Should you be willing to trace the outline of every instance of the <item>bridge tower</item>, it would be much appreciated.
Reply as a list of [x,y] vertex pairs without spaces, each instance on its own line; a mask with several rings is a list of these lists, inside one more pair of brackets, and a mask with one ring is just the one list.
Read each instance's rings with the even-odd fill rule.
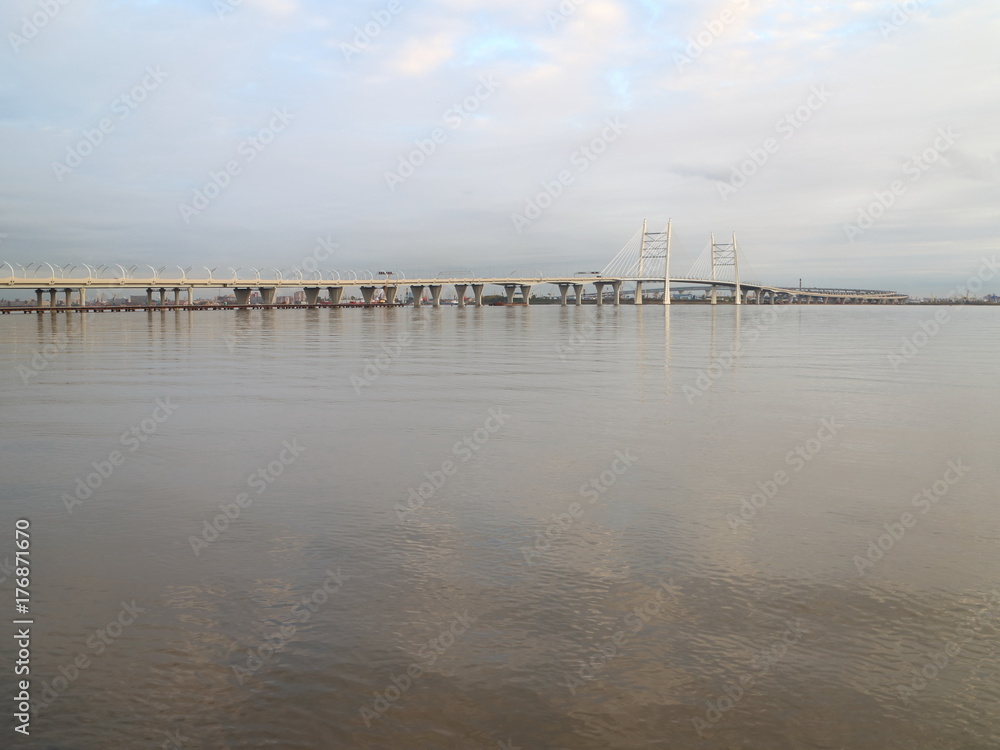
[[[642,231],[639,262],[637,270],[639,279],[652,278],[649,274],[656,274],[664,281],[664,305],[670,305],[669,281],[671,224],[672,220],[668,219],[668,223],[665,231],[651,232],[647,231],[647,224],[644,219]],[[643,282],[637,280],[636,304],[641,304],[641,286]],[[662,277],[658,274],[660,261],[663,263]]]
[[[716,243],[713,232],[711,236],[711,278],[713,282],[718,279],[717,268],[733,266],[735,285],[735,304],[740,305],[742,300],[740,281],[738,255],[735,232],[733,232],[731,243]],[[717,292],[716,285],[711,286],[711,305],[717,304]]]
[[[665,230],[650,232],[644,219],[642,227],[628,242],[615,257],[600,273],[601,279],[620,279],[619,285],[626,280],[636,282],[635,304],[639,305],[643,304],[642,286],[645,282],[664,283],[664,304],[670,304],[669,280],[671,224],[669,220]],[[602,286],[612,282],[603,280],[594,282]]]

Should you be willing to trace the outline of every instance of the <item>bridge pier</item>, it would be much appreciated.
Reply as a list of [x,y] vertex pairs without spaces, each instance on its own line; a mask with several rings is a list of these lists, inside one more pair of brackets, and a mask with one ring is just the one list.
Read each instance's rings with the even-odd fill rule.
[[613,303],[616,307],[620,305],[620,294],[623,281],[613,281],[611,283],[613,291]]
[[398,288],[397,286],[387,286],[385,289],[385,300],[386,304],[394,304]]
[[717,288],[715,285],[711,285],[710,302],[711,305],[717,305]]
[[523,301],[526,306],[530,305],[530,291],[533,285],[527,284],[520,285],[520,289]]
[[36,289],[36,307],[41,308],[42,306],[42,302],[43,290],[41,289]]
[[315,305],[318,301],[320,289],[319,287],[304,287],[305,303],[309,305]]
[[329,286],[327,290],[331,304],[336,305],[341,303],[344,288],[339,286]]
[[561,298],[560,305],[565,307],[567,304],[568,295],[570,284],[568,283],[559,283],[558,287],[560,291]]
[[194,291],[194,287],[187,287],[187,303],[189,307],[194,305],[194,296],[193,298]]
[[432,300],[431,301],[432,307],[440,307],[440,300],[442,292],[442,285],[438,284],[433,284],[428,286],[430,291]]
[[421,299],[423,295],[424,291],[424,285],[410,285],[411,294],[413,299],[414,307],[421,307]]
[[49,298],[50,296],[49,303],[50,309],[54,309],[56,306],[57,289],[49,289]]
[[483,305],[482,299],[484,284],[479,284],[474,283],[471,285],[474,294],[476,307],[482,307]]
[[574,291],[575,297],[575,306],[582,306],[583,298],[584,284],[573,284]]
[[63,290],[64,292],[64,304],[66,308],[71,308],[72,294],[73,290],[68,288],[67,288]]
[[635,297],[634,304],[637,305],[642,305],[643,303],[642,291],[643,281],[636,281]]
[[273,305],[277,288],[271,287],[260,287],[259,290],[261,297],[262,304],[267,305]]
[[251,289],[247,287],[245,288],[234,288],[234,292],[236,299],[236,305],[245,305],[249,304]]
[[371,285],[360,286],[364,304],[371,304],[376,287]]
[[513,304],[513,302],[516,292],[517,288],[517,284],[505,284],[504,288],[506,295],[506,303],[509,305]]
[[160,307],[165,306],[165,302],[166,288],[161,286],[159,289],[159,303]]
[[603,289],[607,282],[594,282],[594,285],[597,291],[596,298],[596,304],[599,306],[603,306]]
[[468,284],[455,284],[456,295],[458,300],[458,307],[465,307],[465,294]]

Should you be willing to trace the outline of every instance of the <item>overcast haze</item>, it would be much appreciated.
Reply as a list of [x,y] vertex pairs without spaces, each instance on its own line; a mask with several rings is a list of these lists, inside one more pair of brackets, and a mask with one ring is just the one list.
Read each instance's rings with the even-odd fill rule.
[[[11,0],[0,11],[3,45],[0,217],[0,259],[23,264],[42,261],[200,266],[291,268],[312,254],[320,236],[339,244],[322,268],[398,269],[412,276],[446,269],[575,271],[602,268],[647,219],[655,229],[674,219],[675,275],[685,272],[706,245],[709,232],[736,235],[761,280],[773,284],[839,285],[895,289],[913,294],[945,293],[997,250],[1000,163],[1000,7],[994,2],[836,3],[734,1],[725,3],[499,0],[406,1],[332,4],[285,0],[212,0],[38,3]],[[892,205],[869,222],[858,217],[878,193]],[[538,213],[527,207],[546,187],[559,194]],[[733,171],[755,155],[749,175],[742,184]]]

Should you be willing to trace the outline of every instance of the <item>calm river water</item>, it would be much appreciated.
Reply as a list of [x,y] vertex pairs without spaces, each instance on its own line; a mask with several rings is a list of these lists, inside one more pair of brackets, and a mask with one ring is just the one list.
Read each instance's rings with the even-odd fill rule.
[[601,307],[358,309],[3,316],[0,322],[2,428],[0,526],[4,618],[14,620],[15,520],[30,519],[31,737],[14,733],[14,624],[0,644],[6,713],[4,747],[102,750],[117,748],[551,748],[984,749],[1000,747],[1000,514],[996,498],[1000,436],[1000,320],[995,309],[926,307]]

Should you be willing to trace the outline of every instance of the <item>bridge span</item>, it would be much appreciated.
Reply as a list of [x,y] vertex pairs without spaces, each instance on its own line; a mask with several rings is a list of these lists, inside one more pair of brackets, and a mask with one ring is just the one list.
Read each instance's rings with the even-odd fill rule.
[[[898,304],[906,301],[906,294],[884,290],[817,288],[794,288],[764,284],[740,271],[741,256],[734,233],[731,242],[717,243],[712,234],[710,264],[703,269],[697,263],[687,275],[678,276],[670,274],[671,224],[660,232],[648,232],[644,221],[642,228],[602,271],[572,276],[468,277],[408,278],[399,271],[378,271],[379,279],[371,271],[315,271],[309,279],[296,270],[297,278],[287,278],[277,268],[269,279],[256,268],[252,279],[238,278],[235,268],[230,278],[215,278],[213,269],[204,268],[208,276],[188,277],[189,269],[178,268],[181,275],[163,278],[161,269],[150,267],[151,275],[135,276],[136,266],[128,269],[116,264],[118,275],[107,275],[107,266],[92,267],[82,263],[58,274],[50,263],[39,263],[33,272],[22,265],[20,277],[11,263],[0,262],[0,274],[5,266],[11,270],[6,278],[0,277],[0,289],[35,290],[37,308],[56,308],[58,294],[63,293],[65,308],[75,304],[86,307],[88,290],[145,290],[146,306],[153,306],[155,293],[161,306],[166,304],[166,293],[173,293],[173,306],[182,305],[181,294],[187,296],[183,304],[193,305],[195,289],[232,289],[237,306],[249,305],[252,291],[256,289],[264,306],[273,305],[278,289],[303,290],[305,305],[317,305],[324,289],[327,304],[341,304],[345,288],[359,288],[365,304],[395,304],[401,289],[410,291],[415,306],[421,306],[426,293],[432,306],[440,306],[443,289],[453,286],[460,306],[469,303],[481,307],[486,287],[502,288],[508,304],[513,303],[519,292],[524,304],[530,304],[531,288],[547,283],[559,288],[561,305],[568,305],[571,291],[575,305],[582,305],[585,286],[592,285],[596,291],[596,304],[621,304],[625,284],[633,285],[633,304],[656,303],[670,305],[672,296],[667,292],[671,284],[700,285],[709,290],[711,304],[718,304],[718,289],[731,289],[733,302],[738,305],[747,303]],[[645,292],[644,285],[660,285],[664,291],[658,295]],[[88,271],[86,276],[69,276],[80,265]],[[43,265],[50,273],[41,275]]]

